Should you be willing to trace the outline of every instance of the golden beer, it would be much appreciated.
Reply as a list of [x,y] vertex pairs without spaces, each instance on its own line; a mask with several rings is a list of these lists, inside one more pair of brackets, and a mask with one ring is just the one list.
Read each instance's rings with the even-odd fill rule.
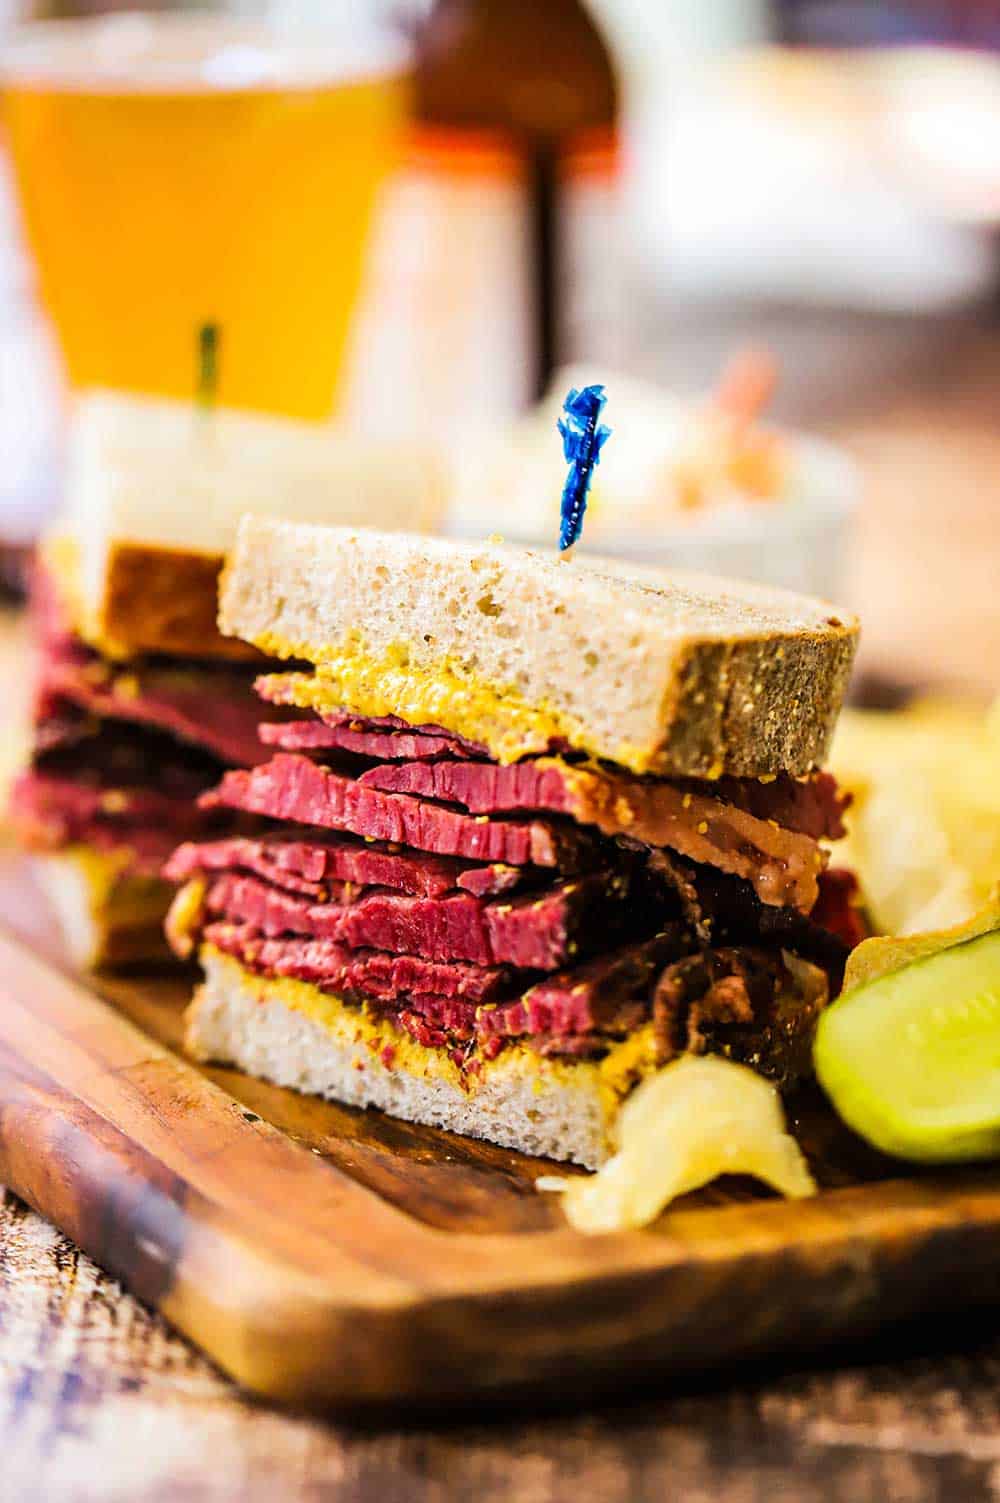
[[405,113],[405,81],[398,53],[383,43],[319,38],[310,48],[259,29],[209,19],[127,16],[89,22],[45,23],[23,29],[0,61],[3,117],[43,301],[52,318],[72,386],[98,385],[185,398],[198,391],[198,333],[208,324],[219,329],[218,401],[230,405],[319,419],[336,412],[364,281],[379,189],[394,164]]

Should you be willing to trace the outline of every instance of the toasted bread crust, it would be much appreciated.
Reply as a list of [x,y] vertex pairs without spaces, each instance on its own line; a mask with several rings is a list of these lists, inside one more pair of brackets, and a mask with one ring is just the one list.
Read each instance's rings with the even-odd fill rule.
[[110,545],[107,561],[106,588],[96,620],[81,622],[82,634],[105,655],[120,659],[150,651],[174,656],[249,661],[263,660],[261,653],[247,643],[221,635],[216,623],[218,582],[225,558],[220,554],[200,554],[147,544],[116,541]]
[[825,760],[853,664],[857,638],[847,630],[838,635],[832,624],[830,635],[803,633],[780,644],[780,655],[773,639],[694,645],[674,684],[675,699],[664,711],[665,742],[655,755],[652,770],[668,773],[676,770],[710,778],[718,774],[720,766],[730,775],[751,777],[785,770],[799,776]]

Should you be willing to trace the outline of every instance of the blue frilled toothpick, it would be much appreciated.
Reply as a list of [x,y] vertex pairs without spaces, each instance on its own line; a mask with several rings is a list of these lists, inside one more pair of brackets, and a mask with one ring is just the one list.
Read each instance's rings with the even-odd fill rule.
[[559,545],[560,552],[570,548],[580,536],[594,469],[599,462],[601,451],[612,430],[605,425],[599,425],[599,419],[606,402],[604,385],[596,384],[579,389],[571,388],[564,402],[564,411],[557,424],[563,442],[564,456],[570,467],[562,494]]

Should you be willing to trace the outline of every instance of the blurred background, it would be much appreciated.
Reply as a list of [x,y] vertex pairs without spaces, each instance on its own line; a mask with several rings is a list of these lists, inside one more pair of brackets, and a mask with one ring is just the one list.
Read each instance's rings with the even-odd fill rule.
[[[448,453],[451,481],[440,525],[453,532],[555,541],[561,468],[553,421],[568,382],[578,375],[607,382],[612,429],[586,534],[591,547],[738,572],[836,595],[863,615],[862,692],[882,700],[915,685],[989,698],[1000,684],[1000,7],[982,0],[426,0],[291,0],[115,14],[96,0],[0,0],[0,533],[9,562],[63,502],[65,438],[75,395],[97,387],[333,424],[368,435],[417,435]],[[22,22],[61,22],[25,33]]]

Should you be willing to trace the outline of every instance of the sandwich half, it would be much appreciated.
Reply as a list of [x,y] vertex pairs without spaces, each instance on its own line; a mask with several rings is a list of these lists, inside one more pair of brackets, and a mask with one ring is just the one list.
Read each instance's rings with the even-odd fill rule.
[[844,800],[821,765],[852,664],[857,623],[824,603],[745,585],[481,545],[245,519],[223,581],[220,628],[273,657],[311,665],[261,677],[259,694],[294,717],[262,728],[270,760],[226,775],[199,805],[266,821],[255,837],[183,842],[165,870],[181,886],[168,923],[173,945],[184,955],[197,949],[205,975],[186,1020],[189,1051],[302,1090],[489,1139],[502,1145],[596,1168],[611,1152],[620,1103],[642,1078],[683,1051],[714,1051],[750,1065],[788,1090],[809,1072],[813,1027],[861,930],[849,879],[827,872],[826,843],[841,835]]
[[202,810],[196,801],[230,766],[250,767],[267,756],[259,738],[260,706],[253,691],[254,673],[268,662],[259,653],[248,663],[154,655],[114,658],[82,638],[73,609],[76,553],[70,539],[50,539],[32,572],[31,596],[37,660],[28,763],[12,784],[8,813],[19,840],[31,854],[35,876],[48,897],[72,958],[79,966],[128,964],[171,956],[162,927],[174,890],[161,868],[180,837],[201,838],[234,830],[247,821]]
[[[237,511],[268,504],[283,515],[338,520],[370,515],[388,526],[434,524],[440,483],[435,456],[410,450],[393,455],[322,427],[225,411],[203,412],[188,404],[94,393],[80,399],[72,426],[66,504],[58,530],[44,542],[34,571],[33,600],[38,664],[30,760],[13,787],[9,817],[50,899],[75,961],[81,965],[131,963],[169,956],[162,925],[174,891],[161,868],[178,841],[252,831],[257,822],[247,816],[199,808],[198,797],[232,767],[251,767],[271,755],[257,735],[262,712],[252,684],[269,660],[252,645],[220,635],[216,625],[218,576],[236,531]],[[271,707],[270,719],[287,717],[287,710]]]

